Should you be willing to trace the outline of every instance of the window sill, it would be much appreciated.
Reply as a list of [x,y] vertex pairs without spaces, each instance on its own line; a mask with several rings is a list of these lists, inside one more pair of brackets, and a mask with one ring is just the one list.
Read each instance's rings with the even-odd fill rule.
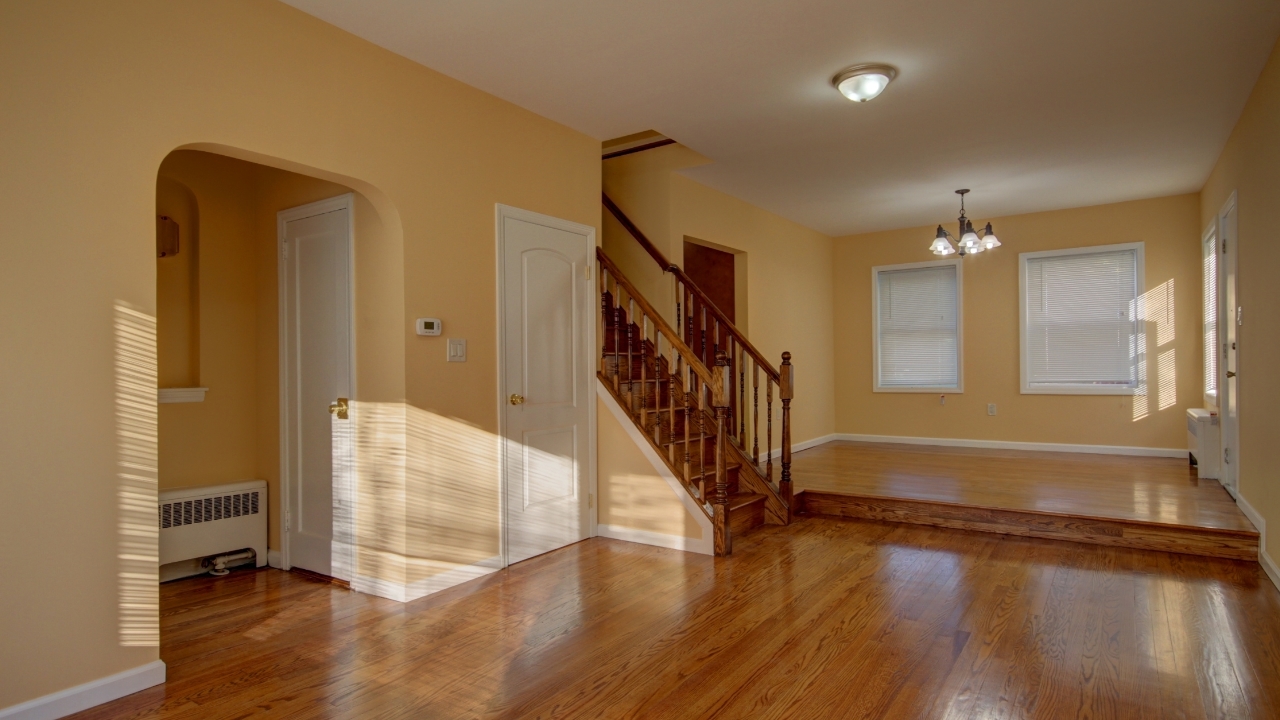
[[1021,387],[1021,394],[1052,395],[1086,395],[1109,396],[1131,396],[1139,394],[1138,389],[1131,387],[1094,387],[1060,386],[1030,387],[1025,386]]

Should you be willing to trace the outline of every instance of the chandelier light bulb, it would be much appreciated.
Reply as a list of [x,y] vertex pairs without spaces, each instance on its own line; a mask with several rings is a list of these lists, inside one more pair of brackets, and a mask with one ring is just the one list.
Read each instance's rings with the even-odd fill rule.
[[987,223],[981,243],[984,249],[992,249],[1001,245],[1001,244],[993,231],[991,223]]

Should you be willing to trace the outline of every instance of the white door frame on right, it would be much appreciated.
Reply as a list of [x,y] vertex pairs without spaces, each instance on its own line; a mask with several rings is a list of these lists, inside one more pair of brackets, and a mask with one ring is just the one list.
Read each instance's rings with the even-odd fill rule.
[[1232,193],[1217,215],[1217,241],[1220,254],[1219,271],[1219,348],[1218,379],[1222,458],[1220,474],[1221,483],[1233,497],[1238,495],[1239,440],[1238,413],[1240,358],[1239,328],[1242,323],[1238,281],[1238,212],[1236,191]]

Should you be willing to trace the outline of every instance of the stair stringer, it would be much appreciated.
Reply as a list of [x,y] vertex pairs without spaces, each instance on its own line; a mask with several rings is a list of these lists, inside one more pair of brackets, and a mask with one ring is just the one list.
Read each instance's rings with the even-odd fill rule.
[[684,508],[686,513],[693,518],[701,531],[701,538],[695,538],[659,533],[603,523],[597,523],[597,534],[604,537],[710,555],[714,555],[714,534],[712,521],[704,510],[686,489],[653,445],[651,440],[642,432],[611,390],[598,376],[596,382],[597,396],[653,469],[653,474],[663,479]]

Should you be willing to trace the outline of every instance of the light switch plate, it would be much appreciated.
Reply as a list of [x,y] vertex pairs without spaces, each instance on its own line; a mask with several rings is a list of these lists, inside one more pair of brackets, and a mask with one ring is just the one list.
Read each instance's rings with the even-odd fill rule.
[[447,362],[466,362],[466,339],[461,339],[451,338],[447,340]]

